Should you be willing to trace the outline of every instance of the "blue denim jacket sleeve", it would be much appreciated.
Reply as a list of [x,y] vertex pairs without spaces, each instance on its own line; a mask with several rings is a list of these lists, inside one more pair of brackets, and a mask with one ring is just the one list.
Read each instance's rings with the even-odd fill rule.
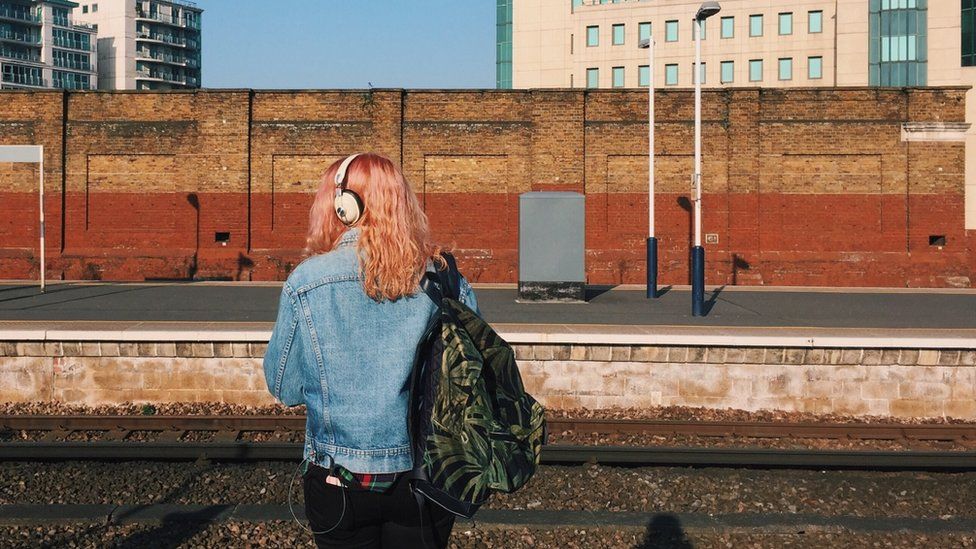
[[287,283],[284,283],[280,299],[278,314],[263,362],[263,367],[268,388],[274,397],[289,406],[304,404],[301,367],[302,353],[302,340],[298,328],[298,323],[301,316],[298,310],[298,298]]
[[462,275],[461,280],[459,294],[459,300],[474,311],[479,317],[482,316],[478,306],[477,299],[473,290],[467,281]]

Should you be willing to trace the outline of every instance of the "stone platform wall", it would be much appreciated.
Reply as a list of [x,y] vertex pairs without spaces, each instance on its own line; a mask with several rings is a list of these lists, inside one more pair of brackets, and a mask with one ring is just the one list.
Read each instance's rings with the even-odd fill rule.
[[[976,350],[743,348],[654,346],[520,345],[515,347],[526,389],[550,409],[667,406],[697,406],[711,408],[760,409],[900,417],[951,417],[976,420]],[[176,402],[223,402],[250,405],[273,403],[266,389],[260,362],[267,345],[255,343],[0,342],[0,402],[48,401],[82,405]]]

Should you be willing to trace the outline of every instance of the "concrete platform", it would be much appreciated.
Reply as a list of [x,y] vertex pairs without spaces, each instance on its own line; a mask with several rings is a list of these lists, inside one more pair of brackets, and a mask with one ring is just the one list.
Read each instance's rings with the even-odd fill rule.
[[[912,328],[921,329],[976,329],[976,290],[948,290],[764,288],[743,287],[715,288],[706,293],[706,317],[692,317],[689,291],[685,288],[664,289],[658,299],[646,299],[642,287],[595,287],[588,289],[586,304],[537,304],[517,303],[515,285],[474,286],[484,317],[492,323],[703,326]],[[36,320],[246,322],[274,322],[280,285],[272,283],[125,283],[58,282],[50,285],[42,295],[35,284],[0,282],[0,320]]]

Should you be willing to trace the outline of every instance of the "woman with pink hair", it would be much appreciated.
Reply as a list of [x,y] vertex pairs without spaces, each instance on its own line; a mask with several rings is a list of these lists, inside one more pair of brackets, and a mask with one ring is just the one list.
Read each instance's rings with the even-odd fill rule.
[[[318,547],[445,547],[455,518],[449,512],[421,503],[412,493],[406,473],[413,467],[408,423],[409,384],[416,346],[437,307],[418,286],[426,271],[446,266],[439,247],[433,243],[425,213],[399,168],[387,158],[371,153],[352,155],[329,166],[311,208],[306,250],[309,256],[288,277],[281,294],[278,316],[263,364],[269,391],[287,406],[306,404],[307,420],[303,465],[306,513]],[[477,311],[476,297],[462,278],[460,300]]]

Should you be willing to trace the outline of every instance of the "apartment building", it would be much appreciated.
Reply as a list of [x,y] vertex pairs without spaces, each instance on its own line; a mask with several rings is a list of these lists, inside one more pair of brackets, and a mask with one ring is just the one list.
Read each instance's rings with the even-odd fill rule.
[[25,89],[48,88],[71,89],[94,89],[97,85],[97,65],[93,51],[95,40],[95,29],[72,21],[71,10],[79,4],[64,0],[0,0],[0,89]]
[[[705,88],[742,87],[927,86],[973,86],[976,81],[976,0],[720,0],[721,12],[703,22],[701,80]],[[652,76],[657,89],[693,87],[695,49],[693,20],[702,0],[497,0],[496,82],[498,88],[646,88]],[[966,229],[976,231],[976,132],[971,125],[966,132]],[[967,94],[967,122],[976,123],[976,91]],[[648,50],[639,48],[640,40],[653,38],[655,62],[650,68]]]
[[201,20],[203,11],[192,3],[181,0],[82,0],[74,12],[76,19],[95,26],[98,31],[99,89],[130,90],[166,90],[199,88],[201,84]]

